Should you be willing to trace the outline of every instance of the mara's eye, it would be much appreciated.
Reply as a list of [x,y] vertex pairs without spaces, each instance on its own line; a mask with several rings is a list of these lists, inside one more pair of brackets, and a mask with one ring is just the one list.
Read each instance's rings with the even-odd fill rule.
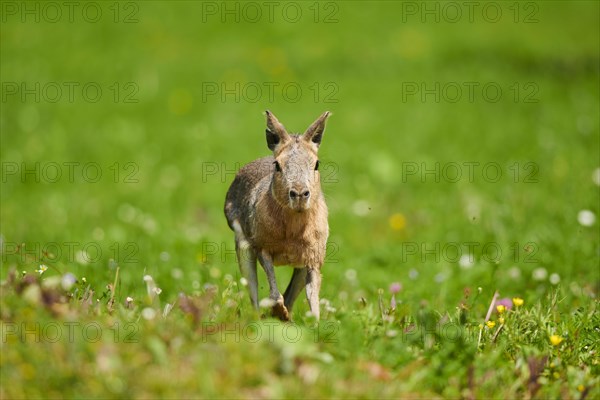
[[314,168],[316,172],[319,168],[319,164],[320,166],[319,160],[317,160],[315,166],[315,168]]
[[276,161],[274,161],[275,168],[277,172],[281,172],[281,168],[280,164]]

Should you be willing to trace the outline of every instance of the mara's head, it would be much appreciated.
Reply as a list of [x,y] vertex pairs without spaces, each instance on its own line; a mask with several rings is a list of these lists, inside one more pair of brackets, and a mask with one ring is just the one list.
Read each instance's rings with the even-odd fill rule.
[[310,125],[304,134],[299,135],[289,134],[284,127],[273,114],[266,111],[267,120],[266,137],[268,146],[273,152],[274,159],[271,189],[274,198],[281,206],[300,212],[307,210],[315,203],[321,194],[318,152],[327,119],[331,113],[325,111],[314,123]]

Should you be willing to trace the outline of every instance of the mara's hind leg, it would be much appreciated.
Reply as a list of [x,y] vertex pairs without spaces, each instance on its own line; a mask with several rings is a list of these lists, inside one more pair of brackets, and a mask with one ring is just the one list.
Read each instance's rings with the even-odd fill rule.
[[294,303],[299,294],[306,285],[307,268],[294,268],[293,274],[291,278],[290,282],[283,296],[284,298],[284,303],[289,312],[291,312]]
[[247,281],[251,302],[254,308],[258,310],[258,291],[257,268],[257,257],[249,242],[247,240],[240,226],[239,222],[236,219],[233,223],[235,233],[236,251],[241,274]]

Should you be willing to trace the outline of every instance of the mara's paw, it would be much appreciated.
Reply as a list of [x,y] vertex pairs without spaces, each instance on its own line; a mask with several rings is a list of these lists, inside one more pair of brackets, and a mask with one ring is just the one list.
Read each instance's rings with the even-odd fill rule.
[[287,309],[284,304],[283,299],[280,299],[280,300],[276,302],[272,309],[272,315],[276,317],[283,321],[290,321],[290,315]]

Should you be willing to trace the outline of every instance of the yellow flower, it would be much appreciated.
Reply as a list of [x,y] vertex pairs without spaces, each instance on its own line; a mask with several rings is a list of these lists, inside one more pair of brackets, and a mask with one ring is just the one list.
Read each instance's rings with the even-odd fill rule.
[[404,215],[400,213],[396,213],[392,215],[391,215],[389,219],[389,224],[392,229],[398,231],[403,230],[406,224],[406,219]]
[[516,297],[512,299],[513,303],[516,307],[519,307],[523,305],[524,301],[522,298]]
[[550,341],[553,346],[558,346],[563,340],[563,338],[561,336],[557,335],[551,335],[550,337]]
[[501,314],[505,312],[506,308],[504,305],[497,305],[496,308],[498,313]]
[[505,323],[505,319],[503,317],[499,317],[498,321],[499,321],[500,324],[504,324]]
[[495,322],[493,321],[487,321],[486,323],[487,327],[491,329],[492,328],[495,326]]
[[585,388],[585,386],[581,384],[577,386],[577,390],[580,392],[583,392]]

